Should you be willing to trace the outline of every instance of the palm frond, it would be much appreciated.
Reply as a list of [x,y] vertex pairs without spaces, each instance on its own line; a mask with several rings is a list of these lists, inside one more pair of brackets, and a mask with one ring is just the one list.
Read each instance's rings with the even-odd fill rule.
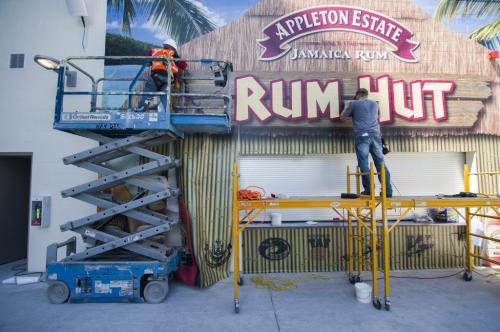
[[107,4],[117,15],[121,16],[120,22],[121,26],[121,31],[126,33],[130,35],[132,30],[130,28],[137,15],[136,9],[142,7],[141,0],[108,0]]
[[500,16],[500,0],[440,0],[433,17],[438,21],[442,21],[457,16],[471,15],[478,18],[485,17],[492,17],[496,18]]
[[480,43],[486,47],[490,49],[495,49],[500,47],[500,20],[496,21],[481,27],[472,32],[469,36],[469,38]]
[[208,32],[213,31],[216,27],[215,23],[208,17],[208,12],[203,8],[192,1],[188,0],[156,0],[146,2],[145,9],[150,22],[156,25],[178,42],[182,44]]

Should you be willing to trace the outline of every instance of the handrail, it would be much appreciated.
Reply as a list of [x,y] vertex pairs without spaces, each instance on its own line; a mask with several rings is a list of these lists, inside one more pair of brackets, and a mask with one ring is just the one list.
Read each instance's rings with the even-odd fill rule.
[[68,91],[70,92],[65,92],[66,95],[89,95],[93,96],[102,95],[166,95],[169,93],[165,92],[139,92],[117,91],[98,92],[78,91]]
[[[96,80],[96,85],[98,88],[99,83],[106,81],[117,81],[128,82],[133,80],[135,78],[133,77],[124,77],[122,78],[118,77],[102,77]],[[138,79],[138,81],[146,81],[143,79]]]
[[[144,68],[145,70],[147,64],[145,63],[144,63],[139,70],[136,75],[131,82],[129,86],[129,90],[127,91],[131,92],[134,86],[144,71]],[[129,95],[128,101],[128,105],[132,105],[132,95]],[[170,70],[170,63],[168,63],[169,68]]]
[[[205,98],[210,99],[214,98],[221,99],[224,103],[219,107],[212,107],[208,106],[203,108],[210,109],[221,109],[230,121],[231,113],[231,101],[232,97],[229,92],[231,88],[231,83],[232,65],[230,61],[219,59],[184,59],[180,58],[168,59],[164,57],[150,56],[71,56],[61,60],[61,64],[62,74],[66,70],[71,67],[89,79],[91,86],[90,91],[65,91],[64,83],[65,77],[62,75],[62,81],[58,86],[59,103],[56,103],[56,121],[59,121],[62,110],[62,100],[64,95],[87,95],[91,97],[90,106],[90,112],[109,110],[123,110],[123,107],[115,108],[97,107],[97,97],[108,95],[121,95],[128,96],[128,105],[127,109],[132,109],[132,95],[142,96],[146,95],[155,96],[168,96],[161,102],[169,104],[170,96],[179,96],[197,99],[201,99]],[[134,88],[138,81],[141,81],[148,63],[152,61],[163,61],[167,67],[167,71],[171,70],[172,62],[194,62],[199,63],[202,67],[215,65],[219,65],[224,75],[225,83],[225,92],[221,93],[172,93],[171,86],[172,78],[168,75],[167,87],[165,91],[153,92],[144,92],[134,91]],[[144,62],[133,78],[121,78],[101,77],[97,78],[80,65],[75,63],[81,60],[143,60]],[[126,82],[130,81],[127,91],[99,91],[99,84],[104,81],[121,81]],[[211,80],[216,81],[215,77],[197,75],[196,77],[181,76],[182,80]],[[219,70],[211,68],[212,73]]]
[[[96,81],[92,75],[80,67],[73,63],[68,59],[66,59],[66,63],[70,65],[77,70],[86,76],[91,80],[92,84],[92,91],[96,93],[97,89]],[[97,104],[97,96],[92,95],[91,97],[91,101],[90,108],[91,112],[96,108]]]

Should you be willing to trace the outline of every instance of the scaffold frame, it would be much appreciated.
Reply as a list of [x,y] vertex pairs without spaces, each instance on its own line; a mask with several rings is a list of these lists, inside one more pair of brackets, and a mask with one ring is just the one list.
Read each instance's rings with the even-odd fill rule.
[[[382,163],[379,173],[375,172],[374,166],[371,162],[368,174],[370,178],[370,195],[361,195],[361,176],[365,174],[360,172],[359,168],[353,173],[347,165],[347,193],[352,193],[351,184],[351,177],[355,177],[357,199],[346,199],[339,196],[327,196],[302,198],[296,197],[285,199],[272,199],[266,198],[254,200],[238,200],[239,180],[238,166],[236,161],[233,165],[233,200],[232,217],[233,261],[234,270],[233,279],[233,297],[235,314],[240,312],[239,286],[243,284],[240,266],[240,237],[247,227],[251,225],[261,213],[268,209],[323,208],[331,209],[343,221],[347,222],[347,260],[349,281],[353,284],[360,281],[363,268],[362,241],[361,236],[356,236],[358,251],[354,252],[354,238],[353,223],[356,219],[357,235],[365,228],[369,234],[371,247],[376,248],[380,245],[382,249],[382,268],[384,288],[383,299],[379,296],[378,277],[378,254],[376,249],[370,252],[372,283],[372,301],[374,308],[381,310],[383,304],[386,310],[390,310],[391,306],[390,297],[390,261],[389,238],[390,234],[411,210],[417,208],[465,208],[466,238],[466,256],[464,280],[468,281],[472,280],[473,258],[475,257],[496,264],[500,263],[487,257],[476,255],[473,250],[472,237],[474,236],[496,242],[500,240],[471,232],[471,220],[473,216],[496,218],[500,218],[500,197],[481,195],[474,197],[415,196],[387,197],[387,189],[385,183],[385,168]],[[467,165],[464,165],[464,192],[470,192],[470,175],[500,174],[499,172],[470,173]],[[387,212],[394,209],[401,211],[397,217],[396,221],[389,226]],[[381,189],[381,196],[375,196],[375,175],[380,175]],[[496,215],[478,214],[484,208],[491,208]],[[377,228],[378,224],[382,226],[382,241],[378,239]],[[376,211],[380,207],[382,217],[380,221],[376,221]],[[356,274],[354,270],[354,257],[357,257]],[[240,217],[240,211],[245,211],[244,216]],[[473,213],[470,208],[478,208]]]

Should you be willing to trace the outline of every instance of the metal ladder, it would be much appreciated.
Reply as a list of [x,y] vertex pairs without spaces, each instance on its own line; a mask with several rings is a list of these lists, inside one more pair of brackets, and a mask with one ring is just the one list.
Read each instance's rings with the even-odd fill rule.
[[[181,163],[171,155],[167,156],[151,151],[152,147],[170,142],[178,138],[172,133],[156,130],[152,130],[121,138],[110,137],[90,131],[79,131],[75,134],[100,142],[100,146],[77,153],[63,158],[64,164],[77,166],[101,175],[101,178],[62,191],[62,197],[71,197],[96,206],[102,210],[93,214],[67,222],[61,226],[61,231],[73,231],[81,234],[83,240],[92,246],[84,251],[67,256],[63,261],[80,261],[85,260],[108,253],[113,250],[120,248],[143,257],[167,263],[179,250],[152,240],[152,238],[170,231],[179,224],[179,216],[173,216],[151,210],[147,205],[176,197],[180,194],[179,188],[170,188],[154,177],[158,174],[172,168],[178,167]],[[111,218],[120,214],[149,225],[147,229],[135,232],[129,232],[111,227],[103,227],[109,222]],[[127,185],[138,189],[138,193],[131,201],[123,202],[116,201],[105,191],[120,185]],[[110,161],[130,155],[135,155],[147,160],[145,163],[122,170],[116,170],[107,165]]]

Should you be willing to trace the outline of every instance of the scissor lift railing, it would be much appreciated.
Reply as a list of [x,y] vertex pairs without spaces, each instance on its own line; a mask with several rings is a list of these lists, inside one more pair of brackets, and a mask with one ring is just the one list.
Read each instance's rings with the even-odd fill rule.
[[[147,74],[146,70],[149,62],[165,60],[165,58],[132,56],[82,56],[78,57],[69,57],[61,61],[58,72],[58,80],[54,124],[55,129],[74,132],[80,130],[105,131],[109,135],[113,133],[118,135],[124,130],[139,132],[145,130],[168,130],[180,137],[185,133],[226,133],[230,131],[231,121],[231,107],[232,103],[231,84],[232,64],[224,60],[208,59],[196,60],[190,59],[169,59],[165,63],[170,71],[171,66],[170,62],[184,61],[195,66],[198,70],[190,75],[187,71],[180,76],[181,89],[177,91],[171,88],[172,78],[168,75],[168,81],[163,91],[148,92],[140,91],[137,86],[138,81],[144,81]],[[101,63],[106,60],[118,60],[139,61],[143,63],[134,77],[96,77],[82,63],[92,61]],[[88,81],[90,89],[66,89],[66,72],[71,69],[82,74]],[[139,112],[141,105],[134,105],[133,96],[159,97],[158,111],[151,112]],[[87,110],[65,109],[64,103],[70,96],[79,96],[88,98],[89,106]],[[126,104],[119,107],[112,107],[105,105],[98,105],[98,96],[128,96]],[[188,91],[187,87],[197,81],[202,82],[211,82],[220,88],[216,91]],[[131,82],[126,90],[104,91],[102,82],[113,81]],[[180,99],[180,103],[171,103],[174,98]],[[205,101],[205,105],[199,105],[199,101]]]
[[[66,242],[49,246],[47,250],[48,271],[53,287],[48,289],[54,303],[64,302],[67,288],[72,288],[70,300],[86,300],[89,294],[99,299],[101,292],[106,294],[108,300],[122,300],[122,296],[139,302],[143,291],[147,292],[141,274],[153,274],[158,282],[149,293],[154,303],[158,288],[164,290],[167,274],[174,270],[179,259],[180,250],[157,237],[179,226],[179,215],[166,211],[166,200],[178,197],[180,193],[178,188],[169,187],[168,182],[158,176],[181,165],[180,161],[174,158],[172,145],[170,143],[170,155],[165,155],[152,151],[153,147],[182,138],[186,132],[222,133],[230,131],[231,97],[231,63],[218,60],[186,60],[151,57],[70,57],[59,63],[54,129],[69,132],[98,142],[98,146],[64,157],[63,164],[76,166],[99,174],[97,179],[63,190],[61,196],[74,198],[97,207],[97,212],[67,222],[61,226],[61,231],[72,231],[80,234],[89,247],[83,251],[76,252],[75,237]],[[210,68],[205,76],[190,75],[189,80],[213,81],[219,88],[218,92],[187,91],[186,86],[187,77],[181,77],[181,89],[175,92],[171,87],[173,79],[169,76],[163,91],[145,92],[137,88],[137,82],[144,80],[147,63],[153,61],[164,61],[169,71],[171,67],[170,61],[184,61],[198,64],[200,68]],[[143,62],[136,75],[130,78],[108,77],[94,78],[78,61],[103,61],[108,59],[118,60],[129,59]],[[105,289],[97,289],[102,283],[103,274],[96,271],[105,265],[105,273],[121,274],[126,268],[128,275],[133,274],[134,291],[122,285],[128,285],[128,276],[113,282],[123,286],[119,293]],[[90,89],[67,90],[65,81],[67,69],[74,69],[89,79]],[[64,107],[65,99],[74,96],[88,98],[88,109],[82,112]],[[98,104],[98,96],[126,95],[127,102],[118,108]],[[135,230],[113,226],[111,221],[120,214],[144,225]],[[159,99],[156,110],[143,111],[133,99],[141,96],[155,97]],[[103,91],[100,84],[108,80],[131,82],[126,90]],[[116,166],[116,159],[130,156],[145,162],[123,169]],[[135,195],[130,199],[114,197],[110,192],[120,186],[127,186]],[[93,280],[74,276],[88,268],[94,271]],[[57,259],[57,249],[67,245],[67,255],[59,263]],[[200,100],[216,101],[214,106],[196,104]],[[161,211],[150,207],[161,202],[165,208]],[[86,285],[85,291],[75,283],[75,278]],[[121,266],[112,261],[121,256]],[[101,265],[88,265],[97,260]],[[189,114],[185,112],[194,109],[195,113]],[[141,265],[141,261],[149,262]]]

